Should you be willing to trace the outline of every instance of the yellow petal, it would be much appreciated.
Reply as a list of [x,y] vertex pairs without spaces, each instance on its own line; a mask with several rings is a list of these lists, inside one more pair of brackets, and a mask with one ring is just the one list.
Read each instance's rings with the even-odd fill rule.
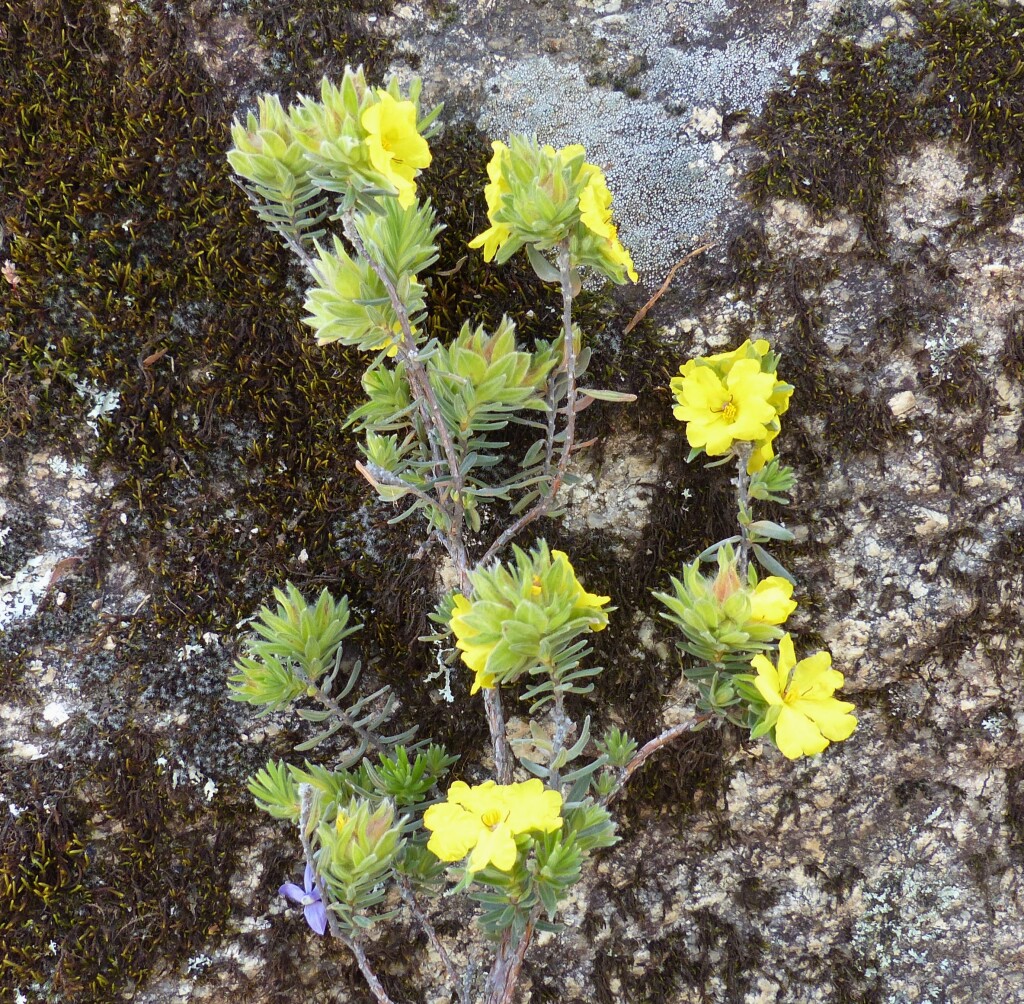
[[786,682],[788,681],[790,672],[796,664],[796,659],[792,637],[787,631],[780,640],[779,645],[779,650],[778,673],[780,682],[785,686]]
[[545,788],[540,779],[534,778],[525,782],[514,784],[507,787],[505,795],[505,803],[508,811],[507,824],[513,833],[520,833],[535,829],[550,832],[562,826],[561,816],[562,798],[559,792]]
[[[476,669],[474,681],[470,692],[471,696],[475,695],[480,689],[494,689],[496,685],[496,676],[492,673],[488,673],[483,667]],[[464,661],[467,661],[464,654]]]
[[855,706],[851,703],[829,698],[822,700],[799,700],[793,703],[793,709],[813,722],[822,735],[833,741],[842,741],[849,737],[856,728],[857,720],[851,713]]
[[450,862],[462,860],[476,844],[478,836],[478,825],[472,816],[462,807],[447,802],[430,806],[426,811],[423,818],[425,828],[433,831],[427,845],[429,850],[441,860]]
[[784,706],[781,711],[776,725],[775,736],[779,750],[789,759],[795,759],[807,755],[814,755],[823,751],[829,743],[812,721],[794,709]]
[[505,824],[500,824],[492,830],[485,827],[481,828],[476,845],[470,856],[467,867],[472,871],[480,871],[489,864],[502,871],[509,871],[516,865],[517,849],[511,830]]
[[782,692],[777,669],[764,655],[758,654],[753,657],[751,664],[758,674],[754,682],[757,689],[768,705],[783,705]]
[[797,663],[793,670],[787,694],[793,698],[822,699],[831,697],[835,690],[843,685],[844,679],[841,673],[831,669],[831,654],[826,651],[821,651]]
[[784,623],[789,616],[797,608],[797,603],[791,599],[794,586],[789,581],[778,576],[770,576],[757,584],[750,598],[751,604],[751,619],[760,623],[776,625]]

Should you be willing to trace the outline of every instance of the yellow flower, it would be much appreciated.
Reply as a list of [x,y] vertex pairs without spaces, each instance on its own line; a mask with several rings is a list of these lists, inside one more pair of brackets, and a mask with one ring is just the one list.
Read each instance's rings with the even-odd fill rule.
[[742,359],[733,364],[724,378],[710,365],[697,365],[672,380],[672,389],[679,403],[672,409],[676,418],[687,423],[686,434],[691,447],[704,449],[709,456],[725,455],[736,441],[755,442],[767,438],[770,425],[778,415],[770,402],[776,381],[773,373],[763,373],[757,359]]
[[750,597],[751,607],[750,619],[760,623],[778,625],[784,623],[797,606],[797,602],[792,600],[793,584],[784,578],[777,576],[770,576],[758,582]]
[[496,640],[488,642],[476,641],[481,633],[471,625],[466,623],[466,616],[472,613],[473,605],[471,601],[461,594],[456,594],[454,598],[454,609],[449,624],[456,638],[456,647],[461,651],[463,661],[476,675],[471,690],[471,695],[475,695],[481,688],[492,689],[496,683],[494,674],[486,672],[486,663],[497,644]]
[[460,781],[454,782],[448,792],[446,802],[428,807],[422,821],[431,834],[427,846],[441,861],[460,861],[469,853],[467,868],[476,873],[490,864],[502,871],[509,871],[514,867],[518,852],[514,836],[531,831],[552,832],[561,827],[562,798],[559,792],[546,789],[539,779],[501,786],[491,781],[472,787]]
[[589,177],[586,185],[580,193],[578,202],[581,222],[592,232],[607,241],[608,257],[615,263],[624,267],[629,278],[634,282],[638,281],[638,276],[628,251],[619,241],[616,228],[611,221],[611,209],[612,195],[606,184],[606,179],[602,171],[594,165],[585,164],[584,168],[589,170]]
[[509,193],[509,188],[504,179],[502,171],[503,162],[509,151],[507,145],[499,141],[492,141],[493,155],[487,166],[489,184],[485,186],[484,192],[491,226],[485,231],[470,241],[468,246],[473,249],[482,247],[485,262],[491,262],[497,251],[511,237],[511,229],[507,224],[494,221],[494,214],[500,209],[503,196]]
[[[727,381],[736,364],[755,361],[759,364],[770,351],[770,343],[763,338],[752,342],[748,339],[736,349],[688,361],[680,367],[680,375],[671,380],[671,389],[682,406],[683,402],[682,394],[684,385],[700,368],[710,368],[723,382]],[[778,418],[788,410],[793,388],[772,375],[774,383],[767,401],[775,414],[764,426],[762,435],[752,441],[752,450],[747,466],[748,473],[752,474],[760,470],[775,456],[773,442],[781,430]],[[678,406],[673,413],[682,420]],[[708,455],[715,455],[708,449]],[[737,439],[745,439],[737,435]]]
[[763,358],[770,350],[770,343],[765,339],[758,339],[753,343],[748,339],[736,349],[703,357],[703,362],[715,368],[722,376],[726,375],[733,365],[742,359],[751,358],[750,349],[753,348],[758,358]]
[[377,89],[379,101],[364,111],[360,122],[367,132],[366,145],[371,164],[397,190],[399,203],[404,209],[414,203],[416,187],[414,180],[417,173],[431,164],[431,156],[428,143],[419,133],[416,126],[416,105],[408,100],[399,101],[386,91]]
[[595,632],[602,630],[608,625],[608,613],[601,608],[610,603],[610,597],[588,593],[579,582],[567,554],[559,550],[552,550],[552,567],[559,566],[562,572],[568,574],[572,581],[572,585],[575,589],[571,618],[589,614],[595,614],[599,615],[592,623],[591,630]]
[[616,238],[616,231],[611,222],[611,209],[612,195],[607,186],[603,172],[595,168],[592,172],[586,186],[579,195],[579,206],[582,223],[595,234],[610,240]]
[[845,682],[842,673],[832,669],[830,653],[823,651],[797,662],[791,637],[787,632],[780,641],[778,666],[773,665],[765,656],[759,654],[752,659],[751,665],[757,672],[755,687],[777,717],[775,725],[775,741],[780,751],[789,759],[821,753],[832,741],[840,741],[850,737],[858,722],[852,714],[854,704],[837,700],[832,694]]
[[[387,348],[387,358],[393,358],[397,356],[401,339],[401,322],[395,321],[392,327],[395,336],[387,336],[378,343],[369,347],[366,351],[380,351]],[[414,333],[417,329],[413,328]]]
[[766,437],[762,440],[755,442],[747,465],[747,474],[753,474],[760,470],[771,460],[775,457],[773,442],[781,430],[777,429],[769,429]]

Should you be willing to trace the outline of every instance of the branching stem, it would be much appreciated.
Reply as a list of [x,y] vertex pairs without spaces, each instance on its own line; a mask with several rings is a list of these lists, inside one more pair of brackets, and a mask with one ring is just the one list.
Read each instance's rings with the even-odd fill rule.
[[[552,739],[551,764],[553,765],[562,751],[567,740],[574,730],[575,724],[565,711],[564,706],[564,694],[560,686],[556,684],[554,691],[554,706],[552,710],[552,719],[556,728]],[[549,782],[551,787],[556,790],[560,790],[561,783],[560,770],[552,765],[550,772]]]
[[[576,417],[577,362],[572,320],[573,286],[573,271],[570,258],[568,241],[564,240],[558,246],[558,261],[563,302],[562,318],[563,334],[563,359],[558,371],[551,376],[551,388],[563,374],[566,381],[566,423],[561,451],[548,491],[541,495],[537,502],[513,523],[491,544],[479,564],[485,564],[500,553],[526,526],[545,515],[551,507],[563,482],[574,445]],[[554,440],[557,426],[557,401],[549,400],[545,471],[550,476],[555,444]]]
[[[457,568],[466,566],[464,523],[463,482],[458,454],[416,345],[408,312],[393,281],[382,264],[369,255],[355,225],[355,214],[351,212],[342,217],[344,233],[356,251],[366,260],[385,286],[402,331],[402,339],[398,346],[398,357],[404,362],[412,391],[418,402],[434,457],[435,477],[438,481],[438,505],[450,521],[450,528],[447,534],[446,547]],[[450,503],[444,497],[440,466],[440,457],[436,451],[439,442],[447,465]]]
[[540,906],[535,906],[528,918],[525,929],[517,944],[514,952],[510,953],[511,941],[503,939],[500,951],[496,959],[490,975],[487,1004],[512,1004],[513,999],[527,951],[532,941],[536,923],[540,913]]
[[736,480],[738,516],[741,537],[737,562],[737,573],[742,583],[746,581],[751,544],[749,526],[749,493],[750,479],[747,469],[752,450],[751,443],[741,442],[734,445],[737,456],[737,476]]
[[[362,726],[358,725],[349,712],[345,709],[298,666],[294,666],[295,675],[307,686],[307,691],[312,690],[312,696],[322,704],[332,715],[341,720],[344,725],[370,747],[383,752],[387,752],[388,748],[374,733]],[[335,660],[341,660],[342,653],[340,646]]]
[[640,748],[625,767],[621,769],[616,785],[602,801],[605,806],[619,796],[631,778],[651,756],[684,734],[697,730],[713,718],[713,714],[705,713],[696,716],[689,721],[669,728]]
[[495,772],[498,784],[502,785],[511,784],[513,775],[512,753],[507,736],[500,691],[496,686],[483,690],[486,717],[494,751],[495,763]]
[[395,1004],[386,991],[373,970],[360,944],[341,929],[336,915],[331,908],[329,891],[322,881],[316,870],[313,852],[309,834],[309,822],[312,805],[312,788],[308,783],[299,786],[300,798],[299,833],[305,860],[313,875],[316,889],[324,907],[331,936],[346,946],[353,954],[364,978],[378,1004]]

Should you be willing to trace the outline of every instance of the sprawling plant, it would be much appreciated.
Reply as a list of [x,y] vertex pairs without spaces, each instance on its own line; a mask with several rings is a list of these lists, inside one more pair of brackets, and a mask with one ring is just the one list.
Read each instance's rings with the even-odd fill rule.
[[[370,355],[362,383],[367,399],[348,418],[363,440],[359,471],[374,491],[452,562],[456,585],[431,611],[449,671],[466,666],[465,701],[480,693],[493,751],[493,776],[472,784],[445,780],[456,759],[411,727],[390,729],[396,703],[387,687],[360,692],[361,664],[346,660],[343,643],[356,631],[345,598],[304,597],[292,584],[275,591],[276,606],[260,609],[231,681],[232,696],[267,713],[290,707],[318,730],[297,749],[308,752],[333,735],[348,744],[329,764],[269,762],[248,785],[260,808],[296,826],[305,866],[303,883],[280,886],[317,934],[329,933],[351,949],[376,1000],[390,1001],[364,950],[364,931],[405,906],[436,949],[459,1001],[509,1004],[535,931],[556,930],[559,905],[593,853],[617,840],[610,805],[643,762],[677,736],[715,721],[728,721],[772,738],[789,758],[816,753],[853,732],[852,706],[833,698],[843,679],[823,652],[796,662],[793,639],[782,627],[794,608],[792,578],[764,548],[769,541],[791,539],[783,526],[751,515],[753,501],[785,502],[794,480],[772,450],[793,388],[776,377],[778,360],[764,340],[686,363],[671,384],[694,456],[737,461],[738,534],[709,548],[657,595],[680,632],[686,674],[699,688],[698,714],[640,746],[614,726],[595,736],[590,715],[578,723],[567,712],[566,697],[589,693],[601,668],[589,664],[591,634],[609,625],[610,598],[590,593],[578,579],[569,556],[540,541],[528,552],[511,544],[524,528],[544,516],[557,517],[559,489],[571,483],[576,414],[594,400],[628,402],[633,396],[581,385],[590,353],[571,315],[583,267],[618,284],[638,278],[613,222],[606,178],[579,145],[556,149],[520,135],[494,144],[485,193],[489,227],[469,244],[498,265],[522,250],[541,279],[562,288],[561,327],[530,347],[519,342],[510,317],[490,331],[467,320],[448,344],[426,336],[426,271],[437,261],[437,225],[431,204],[417,197],[416,177],[431,164],[429,144],[440,109],[420,109],[420,85],[370,87],[360,71],[347,70],[339,86],[324,80],[319,100],[303,97],[287,109],[272,95],[234,129],[229,160],[258,214],[296,254],[307,270],[306,322],[320,344],[339,342]],[[479,904],[479,924],[492,945],[490,963],[458,974],[430,920],[430,904],[450,883]],[[509,741],[501,690],[518,681],[529,710],[529,736]],[[513,423],[536,432],[515,466],[509,464],[507,429]],[[480,543],[487,508],[499,532]],[[700,571],[709,559],[718,565],[715,576]]]

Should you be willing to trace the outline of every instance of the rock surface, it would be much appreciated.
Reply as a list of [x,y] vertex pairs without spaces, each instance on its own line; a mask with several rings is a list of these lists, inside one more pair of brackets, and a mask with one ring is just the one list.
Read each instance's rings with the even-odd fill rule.
[[[820,1003],[1011,1002],[1024,1000],[1024,605],[1024,205],[1019,158],[982,171],[957,133],[922,136],[890,162],[874,215],[843,204],[826,213],[798,193],[752,205],[740,199],[744,175],[760,156],[753,138],[770,95],[797,95],[807,52],[836,30],[867,50],[886,37],[914,38],[916,19],[883,3],[475,0],[465,4],[410,3],[359,15],[361,26],[390,40],[396,73],[419,72],[450,122],[474,123],[488,138],[523,129],[553,143],[581,142],[607,170],[624,241],[633,251],[648,296],[688,249],[712,241],[653,310],[660,341],[677,358],[771,337],[797,390],[778,448],[799,474],[798,500],[786,517],[798,540],[783,555],[802,585],[793,632],[830,648],[861,722],[852,739],[796,764],[735,732],[703,733],[654,763],[623,806],[624,836],[564,904],[565,933],[540,938],[525,966],[522,1001]],[[274,553],[284,575],[330,585],[323,565],[347,545],[371,556],[377,578],[364,597],[368,614],[404,589],[414,610],[430,599],[411,541],[390,536],[379,511],[327,494],[339,512],[328,544],[298,543],[308,508],[280,527],[261,524],[246,499],[298,489],[258,463],[259,429],[214,402],[188,422],[215,425],[219,461],[174,502],[193,522],[145,522],[126,458],[99,453],[97,421],[138,422],[116,388],[80,383],[77,425],[58,443],[27,428],[5,437],[0,480],[0,759],[0,864],[9,863],[32,819],[54,831],[67,798],[92,808],[74,826],[95,841],[81,860],[96,861],[159,802],[172,807],[146,841],[167,851],[134,870],[117,855],[119,882],[149,877],[188,892],[173,908],[199,919],[186,935],[148,924],[141,892],[127,900],[153,958],[116,970],[116,997],[93,996],[68,976],[76,944],[47,929],[54,948],[34,979],[0,965],[0,992],[13,1001],[193,1001],[368,1000],[351,959],[312,939],[273,890],[299,872],[291,836],[250,809],[241,784],[247,774],[300,739],[283,716],[257,720],[223,698],[238,633],[233,611],[261,603],[244,555]],[[662,564],[650,582],[637,570],[667,559],[667,511],[695,526],[694,539],[714,539],[709,504],[729,504],[728,474],[685,467],[681,427],[640,421],[611,435],[601,455],[582,461],[563,532],[576,542],[595,538],[611,569],[599,592],[661,587],[678,568]],[[668,634],[648,598],[617,627],[636,662],[607,663],[618,688],[602,715],[653,729],[687,716]],[[189,48],[242,102],[286,68],[263,50],[239,9],[193,15]],[[366,947],[396,1000],[448,1001],[434,956],[403,918],[395,931],[374,933]],[[178,588],[200,581],[220,583],[191,627],[150,613],[171,592],[167,567]],[[468,965],[469,917],[446,901],[439,926],[457,965]],[[231,528],[237,563],[221,567],[199,532],[212,520]],[[439,730],[455,727],[434,689],[416,683],[402,700],[435,711]],[[999,197],[1009,209],[981,227],[964,222]],[[669,695],[662,715],[634,718],[649,693]],[[88,873],[92,901],[116,919],[100,895],[112,878]],[[653,390],[631,408],[668,411],[667,393]],[[38,893],[0,884],[11,911]],[[596,351],[614,359],[619,331],[644,295]],[[105,757],[138,788],[117,789]],[[162,380],[159,360],[136,368],[151,382]],[[410,645],[412,662],[429,668],[430,650]],[[121,917],[102,936],[114,941],[130,929]],[[3,246],[20,264],[22,243]]]

